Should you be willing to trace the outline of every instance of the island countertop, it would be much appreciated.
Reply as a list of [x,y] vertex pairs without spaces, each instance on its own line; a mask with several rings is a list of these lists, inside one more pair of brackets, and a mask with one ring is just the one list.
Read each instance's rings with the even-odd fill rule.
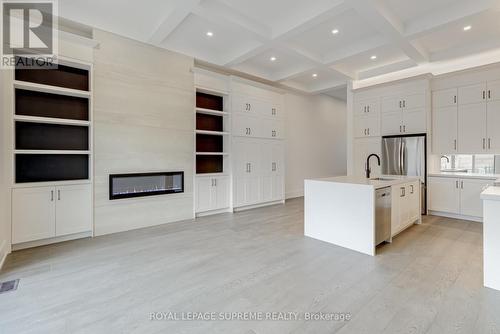
[[370,186],[374,188],[374,189],[378,189],[400,184],[416,181],[421,179],[418,177],[407,176],[393,175],[381,175],[383,176],[378,176],[368,179],[364,177],[354,176],[343,176],[320,178],[307,179],[311,181],[316,181],[338,183],[344,183],[349,184]]

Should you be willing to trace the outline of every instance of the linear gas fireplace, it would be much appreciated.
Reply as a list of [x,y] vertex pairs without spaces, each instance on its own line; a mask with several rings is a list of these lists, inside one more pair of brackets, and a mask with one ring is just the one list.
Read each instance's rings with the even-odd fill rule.
[[154,173],[117,174],[109,176],[109,196],[110,200],[137,197],[159,195],[173,193],[180,193],[184,192],[184,172],[156,172]]

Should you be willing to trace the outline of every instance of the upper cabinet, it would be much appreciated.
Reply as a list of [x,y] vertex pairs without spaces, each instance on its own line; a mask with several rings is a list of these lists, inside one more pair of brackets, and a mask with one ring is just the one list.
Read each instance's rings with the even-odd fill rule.
[[366,116],[375,115],[379,113],[379,99],[377,98],[372,98],[370,99],[366,99],[357,101],[355,104],[355,115],[364,115]]
[[383,135],[393,135],[425,133],[427,129],[426,122],[426,97],[425,93],[411,93],[402,95],[385,97],[382,100],[381,133]]
[[500,137],[496,125],[500,120],[500,81],[491,81],[472,84],[456,88],[434,91],[433,96],[433,153],[438,154],[449,154],[460,153],[467,154],[496,153],[500,152]]

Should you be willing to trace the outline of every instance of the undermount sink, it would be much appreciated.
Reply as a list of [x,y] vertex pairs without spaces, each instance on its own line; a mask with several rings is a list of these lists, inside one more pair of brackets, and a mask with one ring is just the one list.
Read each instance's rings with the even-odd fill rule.
[[370,181],[393,181],[397,179],[389,178],[380,177],[378,178],[371,178]]

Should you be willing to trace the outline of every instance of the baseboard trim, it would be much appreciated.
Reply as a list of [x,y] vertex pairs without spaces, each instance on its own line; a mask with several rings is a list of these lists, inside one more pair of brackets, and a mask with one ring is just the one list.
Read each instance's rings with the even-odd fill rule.
[[428,215],[440,216],[443,217],[455,219],[471,221],[481,223],[483,222],[483,218],[480,217],[468,216],[456,214],[429,210]]
[[253,205],[245,206],[241,207],[237,207],[233,209],[234,212],[238,212],[253,209],[258,208],[275,205],[284,204],[285,202],[285,200],[278,200],[280,201],[275,201],[271,202],[261,203]]
[[1,245],[0,248],[0,270],[2,269],[8,254],[10,253],[10,248],[9,250],[8,244],[6,240],[4,240]]
[[232,209],[230,208],[223,208],[225,209],[211,210],[212,211],[197,212],[195,215],[196,219],[198,217],[202,217],[219,214],[232,212]]
[[304,191],[302,190],[297,190],[299,191],[294,191],[288,192],[285,194],[285,198],[287,199],[291,199],[295,198],[304,197]]
[[37,247],[52,244],[67,241],[79,239],[92,237],[93,234],[92,231],[85,232],[79,233],[58,237],[52,238],[33,241],[15,244],[12,245],[12,250],[15,251],[24,249]]

